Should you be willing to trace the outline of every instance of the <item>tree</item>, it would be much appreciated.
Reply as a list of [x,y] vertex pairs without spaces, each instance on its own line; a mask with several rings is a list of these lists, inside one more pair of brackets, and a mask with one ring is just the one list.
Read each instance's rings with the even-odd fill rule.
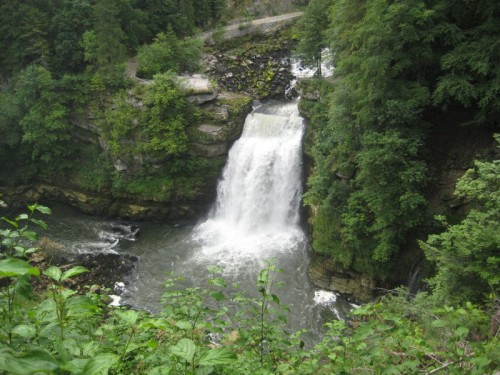
[[[421,115],[431,102],[429,83],[421,74],[436,61],[432,53],[433,36],[426,31],[432,26],[432,14],[421,1],[413,0],[395,3],[380,1],[355,2],[339,0],[332,3],[331,13],[332,21],[326,38],[333,51],[336,65],[334,90],[331,94],[328,120],[319,131],[314,149],[317,166],[315,174],[311,179],[311,189],[309,203],[320,208],[323,223],[335,223],[338,240],[331,243],[330,252],[335,259],[361,272],[383,274],[381,265],[387,266],[400,251],[408,233],[424,222],[426,204],[423,193],[426,182],[426,165],[420,157],[427,126]],[[321,245],[324,253],[329,246],[324,240]],[[329,238],[319,234],[313,234],[314,238]],[[329,181],[330,187],[325,188],[324,181]]]
[[331,0],[311,0],[304,12],[299,24],[299,30],[300,40],[297,47],[297,51],[305,63],[313,64],[318,68],[317,75],[321,78],[321,64],[322,60],[321,55],[322,51],[327,45],[325,36],[325,32],[328,28],[329,23],[328,14],[328,10],[332,2]]
[[433,94],[434,103],[445,110],[458,106],[471,109],[474,114],[471,119],[477,124],[497,124],[500,119],[500,67],[498,63],[500,56],[499,36],[500,12],[500,3],[496,1],[466,2],[454,3],[446,0],[442,0],[437,2],[434,8],[440,22],[437,34],[437,38],[440,55],[440,67],[442,71]]
[[151,92],[146,101],[149,110],[147,112],[143,131],[147,140],[142,145],[143,151],[149,153],[173,156],[178,156],[187,151],[189,139],[186,130],[188,123],[188,104],[186,98],[177,87],[174,76],[170,73],[156,75],[154,85]]
[[178,73],[186,71],[195,71],[199,66],[199,62],[201,54],[201,41],[193,38],[185,38],[181,40],[177,38],[171,28],[167,34],[162,33],[158,34],[152,44],[143,46],[139,48],[137,56],[138,64],[138,75],[145,78],[152,78],[154,74],[164,73],[170,70]]
[[16,83],[15,96],[22,116],[20,123],[23,133],[22,142],[30,145],[32,150],[32,158],[47,163],[54,169],[59,169],[64,163],[64,159],[73,152],[69,146],[72,140],[68,118],[68,111],[61,97],[56,90],[55,83],[49,71],[42,66],[31,65],[20,74]]
[[84,55],[84,50],[81,41],[85,31],[91,29],[92,23],[92,7],[89,0],[80,0],[76,1],[70,0],[63,0],[58,7],[54,9],[54,14],[51,19],[50,26],[50,40],[52,52],[50,58],[50,67],[53,74],[60,76],[65,73],[70,72],[74,73],[81,72],[85,66]]
[[125,36],[121,27],[120,20],[118,16],[119,9],[117,4],[118,0],[97,0],[93,8],[93,13],[95,37],[95,43],[96,49],[95,54],[97,66],[99,70],[108,70],[117,63],[122,62],[125,57],[125,47],[123,43]]
[[43,5],[29,1],[21,2],[13,0],[7,0],[1,2],[0,9],[0,46],[2,53],[0,68],[0,73],[6,75],[5,78],[14,71],[18,72],[31,63],[35,63],[43,65],[47,67],[50,47],[47,38],[47,32],[49,29],[49,14],[36,5]]
[[[463,302],[468,300],[481,302],[485,301],[490,293],[498,298],[500,290],[500,234],[498,230],[500,219],[500,159],[489,162],[476,161],[473,169],[469,169],[457,183],[455,194],[469,202],[470,210],[460,223],[453,225],[447,225],[443,217],[437,218],[446,225],[446,230],[439,234],[431,235],[425,243],[420,243],[428,259],[436,263],[436,275],[431,281],[435,294],[441,300],[451,303]],[[496,138],[500,143],[500,137]]]

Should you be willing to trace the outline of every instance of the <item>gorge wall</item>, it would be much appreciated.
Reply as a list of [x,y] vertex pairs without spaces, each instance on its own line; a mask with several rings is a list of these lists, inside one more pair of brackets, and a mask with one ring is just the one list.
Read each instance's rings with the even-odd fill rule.
[[141,149],[146,133],[144,127],[152,107],[151,98],[155,82],[136,78],[134,66],[129,64],[128,72],[131,82],[125,93],[102,101],[102,108],[84,106],[76,109],[72,117],[71,132],[76,151],[73,159],[67,161],[70,167],[63,174],[37,173],[28,176],[18,169],[4,172],[0,177],[0,193],[11,208],[22,207],[29,202],[63,202],[79,208],[84,213],[140,220],[162,219],[175,220],[194,217],[205,211],[214,199],[217,180],[225,163],[230,145],[240,136],[246,115],[252,110],[252,100],[273,97],[281,99],[291,78],[289,56],[294,43],[288,30],[265,39],[260,35],[241,38],[206,50],[202,63],[205,75],[201,74],[179,78],[184,98],[186,111],[191,113],[185,130],[188,148],[180,158],[156,152],[148,153]]

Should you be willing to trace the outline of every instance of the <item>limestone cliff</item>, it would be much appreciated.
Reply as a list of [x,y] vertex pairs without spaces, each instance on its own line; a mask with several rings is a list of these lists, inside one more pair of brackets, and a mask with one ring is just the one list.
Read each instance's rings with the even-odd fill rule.
[[[198,109],[198,121],[188,127],[189,147],[185,158],[196,158],[202,165],[203,170],[198,172],[178,171],[173,178],[171,173],[173,160],[169,157],[150,157],[129,151],[139,141],[140,133],[131,130],[129,137],[119,139],[124,151],[120,158],[110,152],[110,141],[105,118],[95,116],[93,110],[88,107],[86,116],[75,116],[73,122],[73,137],[81,150],[80,168],[74,167],[62,177],[38,175],[23,184],[18,181],[0,181],[0,193],[12,209],[35,201],[68,203],[86,213],[141,220],[166,218],[172,220],[191,217],[206,209],[213,199],[217,179],[224,164],[226,155],[230,145],[241,133],[246,115],[251,111],[252,98],[242,94],[224,92],[206,76],[196,75],[180,79],[188,101]],[[139,113],[146,108],[139,90],[141,85],[149,86],[152,81],[141,81],[131,88],[125,97],[114,101],[111,110],[135,111]],[[140,122],[136,117],[132,122],[132,127],[141,128]],[[103,169],[103,163],[110,166],[100,174],[94,171]]]

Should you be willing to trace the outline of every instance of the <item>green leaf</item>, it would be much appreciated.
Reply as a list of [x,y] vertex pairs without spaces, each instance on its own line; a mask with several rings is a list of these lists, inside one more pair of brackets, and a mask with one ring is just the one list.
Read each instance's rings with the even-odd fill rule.
[[280,300],[278,296],[274,294],[271,294],[272,301],[277,304],[279,305],[280,304]]
[[227,285],[224,279],[222,278],[215,278],[210,280],[209,279],[209,283],[216,286],[221,287],[226,287]]
[[36,335],[36,331],[35,327],[22,324],[24,325],[19,325],[15,327],[12,331],[12,333],[18,336],[25,338],[31,338],[35,336]]
[[10,224],[16,228],[20,227],[19,226],[18,223],[17,223],[14,221],[12,221],[5,217],[1,217],[2,220]]
[[130,325],[134,325],[138,319],[139,315],[136,311],[130,310],[123,311],[119,310],[117,312],[116,310],[116,315],[123,321],[127,324]]
[[214,274],[218,274],[222,273],[223,269],[222,268],[218,266],[211,265],[207,267],[208,272]]
[[44,372],[49,373],[58,369],[58,363],[50,354],[42,350],[34,350],[23,353],[17,357],[9,351],[4,349],[0,351],[0,369],[11,374],[21,374],[23,375]]
[[454,335],[457,337],[466,337],[468,335],[469,331],[470,330],[466,327],[460,326],[454,331]]
[[203,353],[199,361],[199,366],[211,366],[231,363],[237,359],[237,355],[232,351],[226,348],[217,349],[209,350]]
[[431,326],[435,328],[443,328],[447,326],[448,324],[448,322],[444,320],[439,319],[431,322]]
[[189,362],[193,360],[196,349],[196,345],[194,343],[191,339],[183,338],[174,346],[170,349],[173,354],[184,359]]
[[36,232],[30,231],[23,231],[21,235],[22,235],[22,237],[26,238],[32,241],[37,241],[38,239],[38,234]]
[[51,209],[45,206],[36,204],[35,207],[36,210],[44,214],[51,214]]
[[51,266],[43,272],[43,274],[60,283],[62,272],[60,268],[55,266]]
[[29,248],[25,250],[24,251],[25,256],[26,254],[30,254],[35,252],[39,250],[40,249],[36,247],[33,247]]
[[84,317],[90,314],[94,314],[98,312],[99,308],[94,300],[86,296],[75,296],[67,300],[66,305],[68,309],[67,315],[70,317]]
[[16,221],[25,220],[26,220],[30,217],[26,214],[22,214],[18,215],[15,219]]
[[61,366],[61,369],[67,371],[72,374],[78,374],[82,373],[84,369],[90,360],[88,359],[74,359],[66,363]]
[[177,321],[175,324],[175,326],[183,330],[188,330],[192,329],[192,324],[188,321]]
[[158,366],[152,369],[149,373],[149,375],[170,375],[171,373],[172,368],[170,366],[162,365],[163,366]]
[[110,368],[118,362],[119,356],[112,353],[102,353],[93,358],[91,358],[85,366],[83,370],[82,375],[107,375]]
[[62,298],[65,300],[72,296],[73,295],[77,293],[77,291],[69,289],[65,290],[60,293]]
[[217,301],[221,301],[225,300],[225,298],[224,294],[218,291],[214,291],[216,292],[211,292],[210,295]]
[[8,258],[0,261],[0,277],[10,277],[21,276],[27,274],[38,276],[40,273],[36,267],[32,267],[29,262],[14,258]]
[[30,221],[44,229],[47,229],[48,227],[48,226],[45,222],[45,221],[33,218],[31,219],[30,220]]
[[[126,351],[126,353],[128,353],[140,348],[143,348],[148,346],[149,342],[145,342],[147,343],[135,344],[137,343],[131,343],[127,346]],[[157,348],[157,345],[156,346]]]
[[356,350],[358,351],[362,351],[362,350],[366,349],[367,345],[365,342],[362,342],[356,346]]
[[74,276],[85,272],[89,272],[90,271],[86,268],[81,266],[77,266],[68,270],[63,273],[60,280],[63,281]]

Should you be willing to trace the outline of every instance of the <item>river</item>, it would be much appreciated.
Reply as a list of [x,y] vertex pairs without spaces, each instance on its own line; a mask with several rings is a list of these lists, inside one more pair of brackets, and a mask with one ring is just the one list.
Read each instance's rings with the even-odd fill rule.
[[309,240],[300,223],[300,211],[302,188],[302,141],[305,124],[297,109],[297,101],[289,102],[270,102],[256,108],[247,117],[242,136],[232,147],[218,187],[217,198],[210,212],[197,222],[185,222],[172,225],[157,222],[137,223],[112,220],[84,215],[68,207],[55,206],[53,216],[48,221],[50,226],[47,235],[71,253],[112,252],[133,255],[139,257],[134,272],[127,276],[120,303],[155,312],[160,309],[159,299],[164,291],[163,283],[170,273],[185,277],[187,285],[204,286],[208,277],[207,266],[218,265],[230,283],[237,283],[250,294],[256,296],[255,282],[259,272],[269,260],[285,271],[276,277],[286,286],[273,292],[279,295],[281,302],[290,308],[289,325],[292,330],[306,329],[311,340],[320,336],[325,321],[344,317],[353,306],[334,293],[314,288],[308,280]]

